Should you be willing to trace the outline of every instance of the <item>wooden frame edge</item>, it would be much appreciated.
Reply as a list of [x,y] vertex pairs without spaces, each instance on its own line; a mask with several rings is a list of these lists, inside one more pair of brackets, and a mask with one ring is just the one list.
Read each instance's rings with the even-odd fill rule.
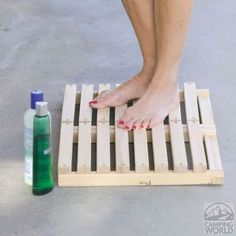
[[205,172],[195,172],[191,171],[182,173],[177,173],[172,171],[166,172],[161,172],[135,173],[112,173],[100,174],[96,173],[86,174],[82,174],[78,175],[76,172],[66,175],[58,175],[58,185],[61,186],[122,186],[145,185],[149,186],[156,185],[222,185],[224,182],[224,171],[209,171],[209,170]]

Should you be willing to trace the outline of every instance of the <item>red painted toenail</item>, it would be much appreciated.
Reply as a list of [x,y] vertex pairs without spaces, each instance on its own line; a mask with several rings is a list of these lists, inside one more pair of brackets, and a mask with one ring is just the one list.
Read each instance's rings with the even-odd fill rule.
[[97,100],[93,100],[88,103],[90,104],[94,104],[98,103]]
[[136,125],[133,125],[133,129],[136,129]]
[[142,125],[139,127],[143,128],[145,126]]
[[124,121],[122,120],[121,120],[117,123],[123,125],[124,125]]
[[129,129],[129,125],[128,127],[126,124],[125,129]]

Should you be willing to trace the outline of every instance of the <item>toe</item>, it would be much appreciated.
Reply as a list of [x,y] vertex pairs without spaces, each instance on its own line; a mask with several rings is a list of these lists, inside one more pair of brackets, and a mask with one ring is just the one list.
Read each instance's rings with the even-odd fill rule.
[[146,129],[147,128],[149,124],[149,120],[148,119],[144,119],[146,120],[143,120],[140,126],[140,128]]
[[128,123],[129,117],[127,114],[122,115],[124,116],[120,116],[122,117],[118,120],[117,125],[119,128],[125,128],[127,121]]
[[148,128],[152,128],[163,122],[163,120],[159,118],[154,118],[150,120]]
[[124,120],[121,119],[117,121],[117,125],[119,128],[123,128],[123,127],[125,124]]
[[133,128],[132,126],[133,130],[139,129],[142,121],[140,119],[136,120],[133,124]]
[[98,102],[96,99],[97,98],[94,99],[90,101],[89,100],[89,104],[91,107],[95,107]]
[[89,102],[89,105],[93,108],[100,109],[98,108],[103,108],[108,107],[103,103],[98,101],[97,98],[94,99]]
[[107,107],[106,101],[106,97],[105,96],[109,90],[106,90],[102,91],[99,95],[89,102],[89,105],[94,108],[103,108]]
[[129,131],[133,129],[133,125],[135,121],[135,119],[131,117],[126,123],[124,128]]

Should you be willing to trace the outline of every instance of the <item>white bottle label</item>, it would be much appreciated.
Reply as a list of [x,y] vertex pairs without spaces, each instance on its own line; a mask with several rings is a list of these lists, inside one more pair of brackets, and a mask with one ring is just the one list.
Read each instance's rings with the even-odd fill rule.
[[32,172],[33,158],[32,160],[33,152],[33,129],[25,127],[24,132],[24,136],[25,144],[24,142],[25,152],[25,166],[24,170],[25,174],[25,182],[31,185],[32,183]]

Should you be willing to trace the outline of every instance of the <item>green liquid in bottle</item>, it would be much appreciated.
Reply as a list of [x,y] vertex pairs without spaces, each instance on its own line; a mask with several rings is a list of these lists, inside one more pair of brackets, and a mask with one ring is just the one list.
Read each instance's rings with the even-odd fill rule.
[[54,184],[53,180],[52,161],[51,151],[50,124],[50,119],[49,115],[43,116],[37,116],[37,113],[34,118],[34,122],[33,143],[33,186],[32,191],[33,189],[33,194],[37,195],[41,195],[50,192],[53,188]]

